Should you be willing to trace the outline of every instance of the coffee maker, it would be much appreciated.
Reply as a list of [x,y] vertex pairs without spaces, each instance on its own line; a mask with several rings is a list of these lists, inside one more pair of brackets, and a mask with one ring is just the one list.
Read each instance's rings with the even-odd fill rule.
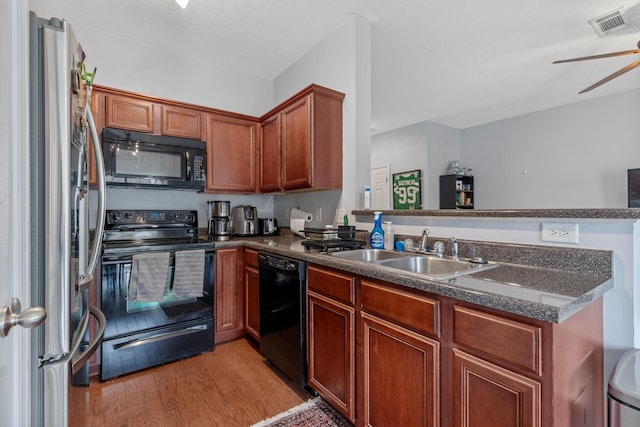
[[208,207],[208,240],[225,241],[230,239],[231,233],[230,201],[207,201]]
[[260,234],[259,225],[259,221],[256,208],[248,205],[242,205],[234,207],[232,217],[232,223],[233,235],[240,236],[256,236]]

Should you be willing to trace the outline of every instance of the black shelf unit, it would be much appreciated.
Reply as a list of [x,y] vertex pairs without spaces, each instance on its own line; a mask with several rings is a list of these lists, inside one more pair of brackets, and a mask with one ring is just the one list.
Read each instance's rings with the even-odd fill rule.
[[449,175],[444,175],[440,176],[439,198],[440,200],[440,209],[473,209],[475,201],[474,188],[474,180],[473,176],[454,174]]

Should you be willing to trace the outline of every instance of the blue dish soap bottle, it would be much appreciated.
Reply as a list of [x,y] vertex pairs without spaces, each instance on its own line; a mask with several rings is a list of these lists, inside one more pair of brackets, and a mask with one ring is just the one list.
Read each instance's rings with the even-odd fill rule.
[[384,249],[384,231],[381,226],[382,216],[382,212],[376,211],[374,214],[374,226],[370,234],[370,245],[372,249]]

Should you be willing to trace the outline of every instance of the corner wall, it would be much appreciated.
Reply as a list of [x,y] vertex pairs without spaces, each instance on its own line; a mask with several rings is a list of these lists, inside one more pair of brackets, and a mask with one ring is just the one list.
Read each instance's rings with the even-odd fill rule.
[[274,90],[275,104],[282,102],[311,83],[315,83],[345,93],[343,108],[343,191],[327,191],[274,197],[275,215],[283,225],[288,225],[288,209],[296,207],[312,213],[321,207],[323,219],[312,225],[320,226],[333,223],[335,208],[340,207],[350,210],[358,207],[359,191],[369,180],[370,156],[371,84],[371,31],[370,24],[365,18],[354,14],[341,28],[321,42],[275,79]]

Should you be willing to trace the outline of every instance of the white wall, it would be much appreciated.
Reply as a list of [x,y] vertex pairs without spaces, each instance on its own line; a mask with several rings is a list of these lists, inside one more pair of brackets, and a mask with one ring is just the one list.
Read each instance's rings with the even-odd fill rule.
[[[640,90],[634,90],[464,129],[458,130],[430,122],[422,122],[372,137],[372,159],[374,163],[386,158],[391,159],[391,174],[401,168],[424,170],[426,179],[423,183],[423,197],[426,201],[425,209],[438,209],[438,189],[437,176],[446,173],[450,160],[460,160],[461,166],[473,169],[475,189],[474,205],[478,209],[583,208],[627,208],[627,169],[640,167]],[[423,162],[425,143],[427,147],[427,160]]]
[[396,173],[414,170],[421,170],[423,174],[422,189],[423,209],[437,209],[439,205],[439,176],[447,172],[450,160],[460,160],[460,131],[456,129],[435,123],[429,122],[422,122],[372,136],[371,143],[371,165],[388,163],[390,168],[390,178]]
[[[87,56],[86,60],[87,68],[97,67],[96,84],[127,90],[152,96],[195,104],[249,115],[260,116],[273,107],[273,81],[228,70],[216,63],[215,58],[205,61],[159,48],[112,33],[106,32],[80,22],[70,22]],[[38,13],[39,4],[34,4],[34,11]],[[50,17],[43,13],[42,17]],[[41,6],[46,9],[46,3]]]
[[283,214],[291,207],[297,207],[313,213],[318,206],[325,211],[323,223],[333,223],[335,207],[340,206],[349,210],[358,207],[359,191],[369,180],[370,159],[371,79],[370,63],[371,39],[370,22],[358,15],[354,15],[339,29],[317,45],[279,76],[275,80],[274,90],[276,105],[310,84],[315,83],[345,93],[343,105],[343,188],[341,193],[336,191],[302,194],[294,196],[276,197],[275,203],[278,219],[288,225],[288,219]]
[[470,128],[461,131],[461,162],[473,169],[476,188],[475,207],[481,209],[554,208],[604,208],[627,207],[627,169],[640,167],[640,90],[634,90]]

